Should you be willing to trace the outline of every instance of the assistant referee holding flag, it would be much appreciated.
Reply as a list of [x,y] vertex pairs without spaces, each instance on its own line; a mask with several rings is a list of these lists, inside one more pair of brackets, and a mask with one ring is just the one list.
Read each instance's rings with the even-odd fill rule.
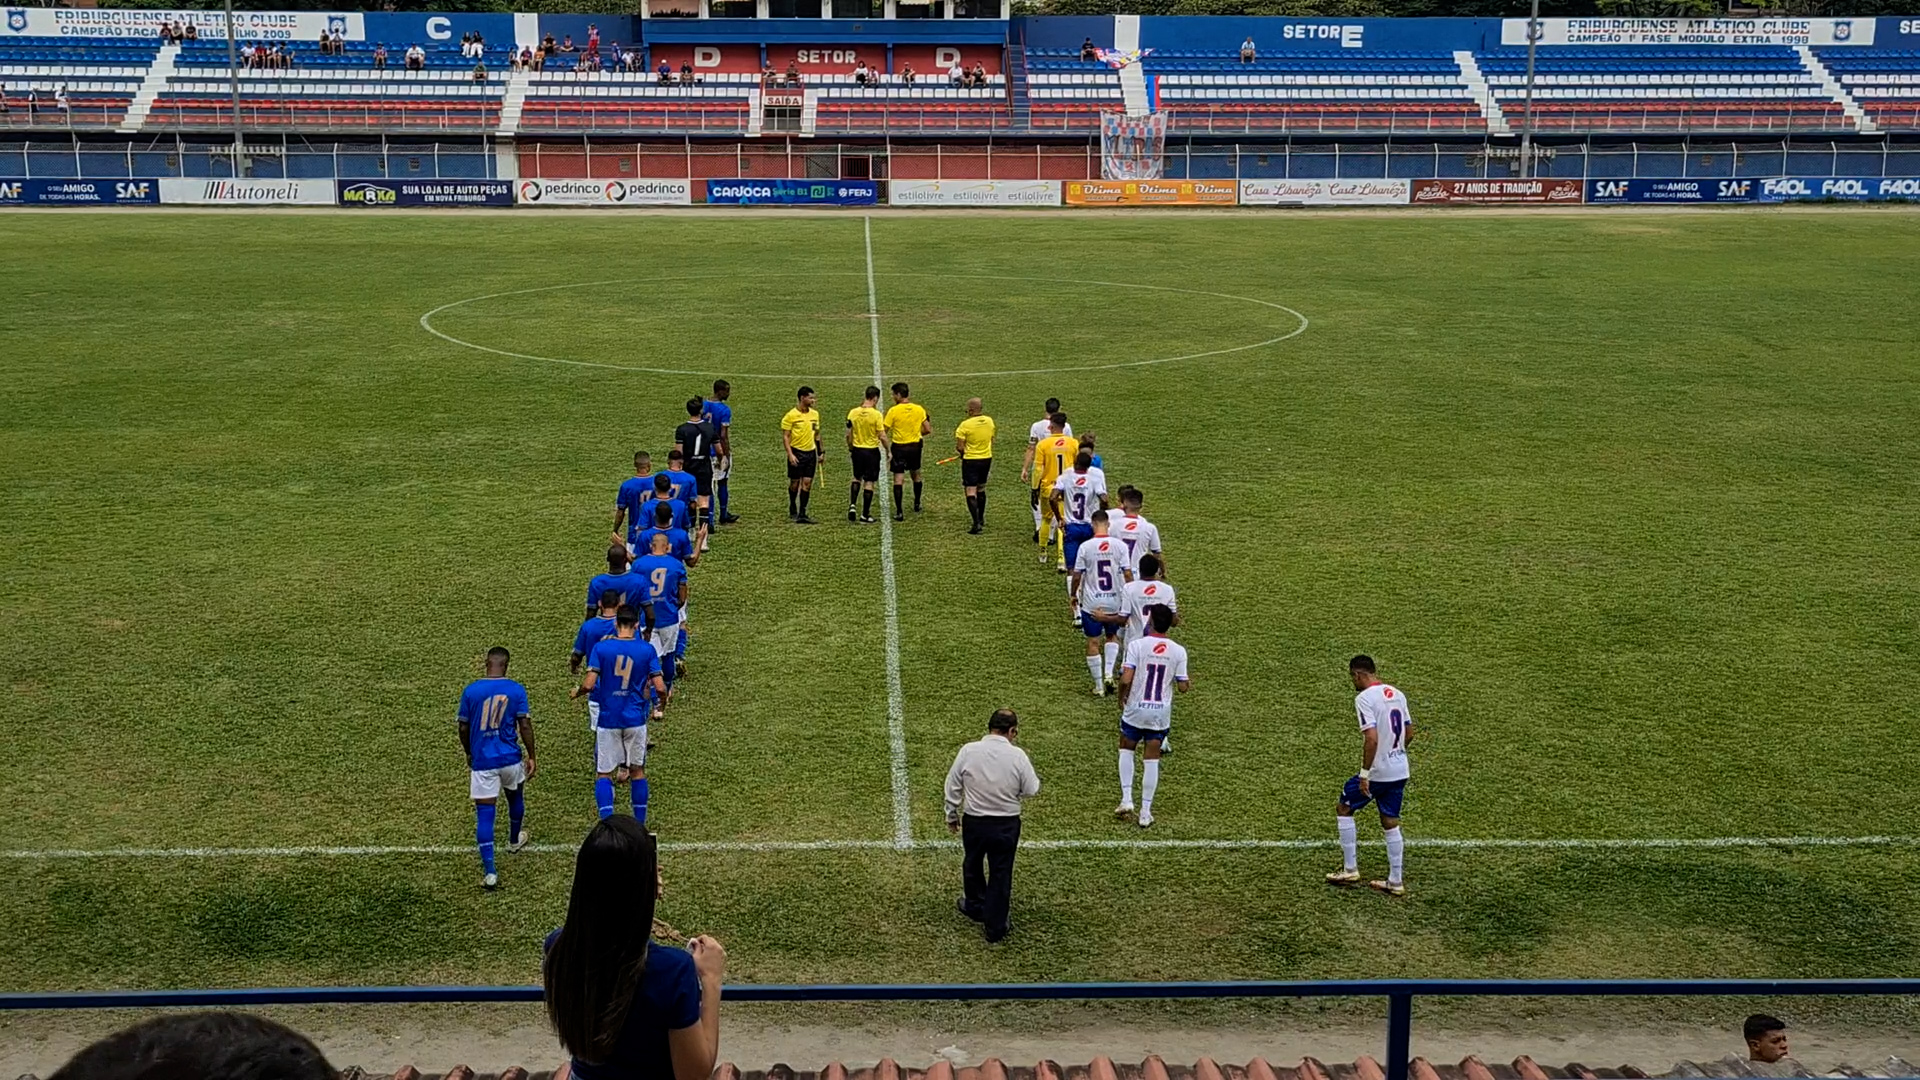
[[963,895],[958,905],[960,913],[981,924],[986,942],[995,944],[1008,934],[1013,865],[1020,837],[1022,800],[1038,795],[1041,784],[1025,751],[1016,746],[1018,718],[1012,709],[1001,708],[990,716],[987,736],[960,749],[945,782],[945,806],[949,829],[960,833],[963,845]]
[[968,399],[966,406],[967,417],[957,427],[955,433],[956,454],[961,457],[962,481],[972,522],[969,533],[978,534],[983,531],[986,500],[986,486],[992,463],[995,424],[991,417],[984,415],[981,398]]

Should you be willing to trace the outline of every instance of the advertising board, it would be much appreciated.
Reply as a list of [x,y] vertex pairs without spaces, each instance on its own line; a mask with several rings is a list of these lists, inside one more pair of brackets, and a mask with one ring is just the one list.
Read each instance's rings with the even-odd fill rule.
[[[1876,20],[1872,18],[1778,18],[1546,18],[1539,21],[1538,46],[1619,46],[1676,45],[1745,46],[1874,45]],[[1501,22],[1501,44],[1509,46],[1526,46],[1529,20],[1508,18]]]
[[1489,203],[1529,204],[1565,203],[1580,204],[1584,192],[1584,182],[1576,179],[1421,179],[1412,181],[1411,200],[1413,204],[1466,204]]
[[514,181],[515,202],[520,205],[597,206],[689,205],[692,201],[692,182],[685,179],[542,179],[528,178]]
[[1411,181],[1404,179],[1280,179],[1276,180],[1240,180],[1239,185],[1239,200],[1242,205],[1406,205],[1410,200]]
[[159,183],[154,179],[0,179],[0,206],[40,205],[49,206],[151,204],[159,202]]
[[513,182],[508,180],[454,179],[341,179],[337,181],[339,205],[356,207],[481,206],[512,206],[514,201]]
[[1637,178],[1633,179],[1599,179],[1587,181],[1586,202],[1593,204],[1741,202],[1754,201],[1761,181],[1753,178],[1727,179],[1679,179]]
[[892,180],[889,186],[889,203],[893,205],[917,206],[1060,206],[1062,182],[1050,180]]
[[1064,203],[1071,206],[1234,205],[1238,203],[1238,183],[1230,180],[1090,181],[1066,181],[1063,186]]
[[769,204],[872,205],[878,201],[878,183],[865,180],[843,180],[747,179],[733,180],[712,179],[705,181],[707,203],[739,205]]
[[163,178],[158,181],[159,201],[165,204],[214,205],[333,205],[335,201],[335,182],[330,179],[271,179]]
[[[225,40],[226,14],[219,10],[120,9],[85,7],[31,8],[7,7],[0,23],[0,40],[8,36],[120,38],[156,40],[162,21],[177,25],[192,24],[199,39]],[[359,13],[311,11],[234,11],[236,40],[267,41],[313,41],[322,32],[340,32],[345,40],[366,40],[364,16]]]
[[1796,200],[1833,200],[1856,201],[1920,200],[1920,178],[1840,177],[1783,177],[1754,181],[1757,190],[1756,199],[1762,202],[1782,202]]

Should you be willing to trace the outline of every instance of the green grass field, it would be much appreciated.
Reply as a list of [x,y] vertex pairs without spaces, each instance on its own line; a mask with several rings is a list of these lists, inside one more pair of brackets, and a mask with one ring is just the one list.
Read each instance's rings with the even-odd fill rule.
[[[1911,284],[1920,217],[1898,212],[1568,216],[874,216],[871,238],[886,378],[913,378],[943,447],[966,397],[980,394],[1002,429],[988,534],[968,538],[955,467],[932,470],[928,511],[895,529],[912,849],[674,851],[662,917],[725,940],[740,981],[1536,975],[1915,975],[1920,846],[1422,848],[1418,841],[1916,837],[1919,713],[1904,686],[1920,656],[1920,322]],[[566,652],[632,450],[665,451],[684,400],[721,372],[735,380],[736,527],[695,572],[695,671],[649,765],[663,842],[877,841],[894,837],[879,532],[843,523],[844,455],[830,455],[811,531],[786,525],[777,419],[806,380],[835,424],[872,373],[861,216],[506,216],[8,215],[0,218],[1,656],[5,656],[5,778],[0,989],[535,980],[540,935],[562,919],[571,861],[561,852],[503,856],[503,889],[482,894],[452,708],[487,645],[508,644],[531,693],[543,754],[528,800],[538,841],[571,844],[594,820],[585,714],[567,702]],[[1333,802],[1358,753],[1344,658],[1366,650],[1410,697],[1421,729],[1407,811],[1409,899],[1326,890],[1330,849],[1072,848],[1022,856],[1012,939],[992,950],[953,911],[957,855],[941,847],[940,784],[954,748],[1009,704],[1048,788],[1026,817],[1029,839],[1140,841],[1114,820],[1114,705],[1092,699],[1056,576],[1035,563],[1016,465],[1026,426],[1050,393],[1100,439],[1110,481],[1143,487],[1179,585],[1197,689],[1181,700],[1151,840],[1331,840]],[[443,853],[47,856],[53,850],[436,847]]]

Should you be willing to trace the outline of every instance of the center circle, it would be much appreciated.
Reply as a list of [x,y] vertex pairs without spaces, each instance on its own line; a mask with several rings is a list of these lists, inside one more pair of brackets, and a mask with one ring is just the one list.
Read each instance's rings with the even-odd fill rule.
[[[883,357],[917,355],[927,343],[902,339],[958,333],[942,325],[970,315],[997,320],[1011,330],[1057,337],[1098,337],[1101,344],[1157,335],[1179,350],[1142,359],[1064,361],[1058,364],[982,370],[898,371],[904,362],[888,361],[887,379],[966,378],[1112,370],[1223,356],[1268,347],[1304,334],[1310,322],[1301,312],[1271,301],[1203,289],[1098,280],[1002,275],[889,272],[882,277],[898,292],[903,281],[926,286],[931,294],[924,305],[889,312],[883,301],[878,308]],[[734,318],[766,335],[774,331],[767,325],[783,313],[771,309],[774,282],[800,286],[813,301],[821,294],[806,283],[828,279],[866,278],[864,272],[750,271],[612,279],[539,286],[485,294],[442,304],[419,317],[423,330],[454,345],[500,356],[576,367],[678,376],[823,381],[871,381],[867,334],[861,333],[856,351],[838,341],[813,346],[849,354],[847,372],[750,371],[737,368],[617,363],[547,354],[548,348],[508,348],[475,340],[488,334],[443,328],[453,313],[510,320],[508,335],[536,326],[549,338],[569,330],[643,338],[641,321],[662,318],[669,332],[700,333],[700,323]],[[485,314],[488,302],[621,287],[636,291],[643,313],[626,324],[594,320],[592,310],[528,318]],[[847,291],[835,310],[803,314],[810,327],[871,320],[862,288]],[[1091,309],[1053,303],[1047,293],[1060,290],[1119,289],[1118,302]],[[999,290],[984,313],[938,306],[956,291],[985,284]],[[1218,321],[1239,322],[1240,343],[1189,352],[1181,346],[1208,333],[1222,334]],[[682,307],[704,301],[714,309],[696,313],[644,310],[650,296]],[[748,292],[735,298],[701,291],[706,283],[745,281]],[[615,341],[613,347],[658,349],[657,340]],[[1170,311],[1153,311],[1149,297],[1175,301]],[[990,351],[991,342],[969,341],[963,347],[975,353]],[[1186,330],[1180,319],[1206,319],[1206,326]],[[794,347],[810,352],[804,333],[794,333]]]

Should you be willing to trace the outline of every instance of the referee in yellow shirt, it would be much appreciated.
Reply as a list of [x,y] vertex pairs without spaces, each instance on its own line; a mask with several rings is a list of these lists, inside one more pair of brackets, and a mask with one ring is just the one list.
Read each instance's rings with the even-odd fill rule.
[[820,415],[814,409],[815,396],[812,387],[802,385],[797,392],[797,405],[783,416],[781,423],[783,442],[788,463],[790,520],[798,524],[816,524],[807,514],[812,483],[818,467]]
[[881,450],[885,439],[884,418],[877,408],[881,391],[878,386],[868,386],[863,403],[847,412],[846,438],[851,458],[852,476],[847,517],[849,522],[856,521],[856,502],[860,503],[857,520],[862,523],[875,523],[871,511],[880,470]]
[[969,534],[978,534],[983,531],[986,499],[986,486],[992,463],[992,446],[995,434],[995,424],[991,417],[984,415],[982,400],[976,397],[966,402],[967,417],[955,430],[956,451],[961,458],[963,486],[972,520]]
[[893,514],[894,521],[904,521],[903,478],[910,473],[913,481],[913,508],[916,513],[921,511],[923,483],[921,476],[923,440],[932,430],[928,413],[923,407],[910,400],[910,388],[906,382],[895,382],[891,388],[894,403],[883,418],[889,437]]

